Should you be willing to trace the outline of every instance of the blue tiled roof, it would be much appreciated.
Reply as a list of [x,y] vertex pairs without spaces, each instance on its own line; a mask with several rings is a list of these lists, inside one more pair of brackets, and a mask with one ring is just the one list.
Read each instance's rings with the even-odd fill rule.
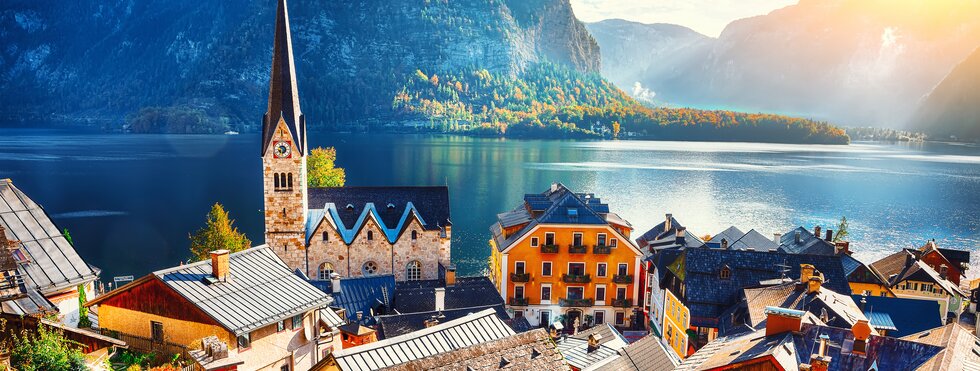
[[371,320],[372,310],[391,307],[391,299],[395,291],[395,281],[393,275],[380,275],[376,276],[344,278],[340,280],[341,292],[337,294],[332,293],[331,281],[309,281],[321,291],[332,295],[334,300],[332,306],[345,309],[348,321],[356,321],[356,312],[361,311],[364,318],[368,319],[365,324],[370,324]]
[[[685,259],[684,272],[675,272],[679,277],[683,276],[686,289],[685,301],[691,312],[692,326],[707,327],[717,327],[718,318],[724,310],[737,303],[742,289],[759,286],[761,281],[782,278],[783,270],[780,265],[788,266],[785,273],[788,278],[798,280],[800,276],[800,265],[805,263],[814,265],[816,269],[824,274],[825,280],[823,285],[838,293],[850,295],[851,291],[839,256],[810,255],[752,251],[700,249],[686,249],[681,257]],[[724,266],[730,267],[731,275],[729,279],[720,279],[719,274]]]
[[348,245],[369,217],[377,222],[390,242],[394,242],[411,216],[417,219],[425,230],[437,230],[441,227],[451,224],[450,217],[448,188],[443,185],[433,187],[357,187],[311,188],[307,190],[311,212],[308,216],[308,223],[315,227],[325,216],[330,218],[337,227],[345,241]]
[[862,266],[861,262],[846,254],[842,256],[842,262],[844,270],[845,276],[849,276],[856,270]]
[[893,321],[888,313],[882,312],[869,312],[864,314],[869,318],[870,325],[879,330],[887,330],[892,331],[897,330]]
[[[486,307],[505,304],[503,300],[493,283],[486,277],[458,277],[454,286],[445,287],[445,295],[444,302],[446,310],[463,308]],[[397,283],[392,308],[399,313],[407,313],[426,312],[435,310],[435,288],[445,286],[443,280],[423,280],[421,281],[406,281]]]
[[931,300],[910,299],[872,296],[852,295],[853,300],[861,306],[862,299],[866,301],[863,305],[863,312],[870,317],[875,314],[886,314],[891,320],[892,324],[897,330],[889,331],[888,336],[895,337],[900,337],[938,327],[943,325],[939,310],[939,303]]

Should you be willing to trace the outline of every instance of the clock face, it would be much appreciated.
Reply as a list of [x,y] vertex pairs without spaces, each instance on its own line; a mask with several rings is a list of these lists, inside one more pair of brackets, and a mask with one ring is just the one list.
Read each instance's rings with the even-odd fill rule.
[[291,147],[290,142],[280,141],[274,143],[274,152],[276,158],[289,158],[291,154]]

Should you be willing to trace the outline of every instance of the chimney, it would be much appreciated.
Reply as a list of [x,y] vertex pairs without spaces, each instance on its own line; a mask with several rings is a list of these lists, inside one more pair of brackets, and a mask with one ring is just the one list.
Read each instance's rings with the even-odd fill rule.
[[361,323],[361,322],[363,318],[363,312],[361,311],[357,311],[356,314],[356,319],[357,323]]
[[455,286],[456,280],[456,268],[454,264],[450,264],[446,267],[445,276],[445,283],[446,287],[451,287]]
[[821,288],[823,281],[822,274],[817,271],[808,279],[807,286],[807,293],[812,294],[819,292]]
[[818,354],[811,355],[809,367],[809,371],[827,371],[829,367],[832,358],[826,355],[829,337],[826,333],[819,336],[819,343]]
[[844,254],[851,255],[851,253],[849,249],[849,243],[850,242],[846,241],[835,242],[835,246],[837,254]]
[[672,215],[671,213],[667,213],[665,218],[664,229],[665,232],[669,230],[671,230],[672,226],[671,219],[672,219]]
[[684,244],[686,236],[686,228],[678,228],[676,233],[675,236],[675,243],[678,244]]
[[425,328],[433,327],[434,326],[438,324],[439,324],[439,320],[434,316],[433,318],[428,319],[424,321],[424,324]]
[[332,293],[335,294],[339,294],[342,292],[340,276],[339,274],[334,272],[330,274],[329,278],[330,278]]
[[796,232],[795,230],[795,239],[794,237],[795,244],[800,244],[801,242],[801,231],[797,230]]
[[872,328],[871,327],[866,319],[859,319],[852,327],[852,333],[854,337],[854,340],[852,352],[859,354],[866,354],[866,350],[867,342],[870,336]]
[[587,353],[591,353],[599,349],[600,345],[599,341],[601,340],[602,336],[597,332],[592,332],[588,338],[588,342]]
[[833,230],[831,229],[827,229],[826,232],[825,240],[829,242],[833,240]]
[[438,287],[440,288],[435,288],[435,311],[441,311],[445,310],[445,288]]
[[813,265],[809,264],[800,264],[800,283],[807,284],[815,269]]
[[226,249],[222,249],[220,250],[212,251],[211,254],[212,276],[217,280],[221,282],[226,282],[230,274],[229,257],[230,251]]
[[777,244],[778,246],[781,242],[782,233],[781,235],[781,233],[774,233],[773,236],[773,242]]
[[558,184],[557,182],[553,182],[551,185],[550,190],[551,193],[556,192],[558,189]]
[[820,238],[821,234],[821,227],[819,226],[815,226],[814,229],[814,236],[818,239]]
[[802,318],[805,312],[791,309],[769,306],[765,308],[766,319],[766,331],[765,336],[769,336],[781,334],[789,332],[798,332],[801,330]]

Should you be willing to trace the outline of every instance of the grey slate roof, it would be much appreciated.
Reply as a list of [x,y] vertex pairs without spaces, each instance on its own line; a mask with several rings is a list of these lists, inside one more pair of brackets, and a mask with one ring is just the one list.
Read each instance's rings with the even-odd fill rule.
[[[702,327],[717,327],[719,317],[723,311],[736,304],[742,289],[759,286],[762,281],[782,278],[783,269],[778,265],[787,265],[786,276],[791,279],[798,280],[800,276],[800,265],[805,263],[814,265],[816,269],[824,274],[825,279],[824,286],[840,294],[850,295],[851,291],[839,256],[792,254],[774,252],[704,249],[686,249],[678,259],[684,259],[684,272],[672,272],[678,277],[683,279],[686,287],[684,301],[690,310],[692,325]],[[719,273],[726,265],[731,271],[731,278],[723,280],[719,278]]]
[[[461,277],[456,279],[455,285],[445,288],[445,296],[444,301],[445,309],[454,309],[480,307],[487,307],[505,304],[497,289],[488,277],[480,276],[478,277]],[[444,280],[420,280],[412,281],[397,282],[392,307],[396,313],[408,313],[425,312],[435,310],[435,288],[444,287]]]
[[599,343],[604,344],[613,349],[618,350],[626,347],[629,343],[627,339],[617,330],[606,322],[605,324],[597,325],[591,328],[579,331],[578,334],[572,335],[571,337],[584,340],[588,339],[591,333],[596,332],[601,336]]
[[[802,227],[798,227],[782,235],[780,241],[780,250],[787,253],[798,254],[823,255],[836,255],[836,250],[835,245],[817,236],[815,237],[811,232]],[[800,233],[800,240],[796,243],[796,233]]]
[[405,363],[387,369],[390,370],[409,370],[413,371],[432,370],[517,370],[524,371],[567,370],[568,367],[545,328],[531,331],[476,345]]
[[[357,225],[357,221],[368,203],[372,203],[378,212],[383,224],[389,228],[396,228],[410,201],[419,213],[426,230],[437,230],[443,226],[451,225],[450,212],[449,192],[447,186],[402,186],[380,187],[346,187],[312,188],[307,188],[308,202],[311,209],[322,209],[329,203],[335,204],[340,220],[345,227],[351,228]],[[349,210],[348,205],[354,206]]]
[[333,299],[332,305],[345,310],[348,321],[355,321],[357,312],[362,311],[364,320],[361,324],[373,324],[372,311],[378,312],[391,307],[392,299],[395,289],[395,280],[393,275],[378,275],[374,276],[340,278],[341,292],[336,294],[332,292],[331,281],[324,281],[314,280],[308,282],[323,292],[331,295]]
[[25,264],[20,264],[17,270],[24,277],[28,287],[35,288],[45,294],[49,294],[96,280],[98,273],[82,259],[43,209],[15,186],[9,179],[0,179],[0,224],[6,229],[6,237],[11,240],[20,241],[20,248],[30,261]]
[[239,335],[313,309],[325,307],[331,303],[331,298],[293,273],[266,244],[229,255],[230,277],[227,282],[209,284],[202,280],[212,274],[211,260],[207,260],[154,272],[155,276],[189,302],[202,310],[227,329]]
[[862,300],[866,301],[863,306],[863,312],[868,316],[877,313],[888,315],[897,330],[887,332],[888,336],[899,337],[942,326],[944,318],[940,316],[938,301],[903,298],[852,295],[853,300],[860,305]]
[[744,233],[734,226],[731,227],[714,236],[707,243],[708,247],[719,248],[722,246],[722,240],[726,240],[728,249],[743,250],[770,251],[775,251],[779,248],[779,244],[763,235],[754,229]]
[[276,19],[272,66],[271,68],[270,87],[267,111],[263,119],[263,137],[261,154],[264,156],[274,135],[280,118],[284,121],[291,132],[294,144],[298,147],[301,156],[306,152],[306,130],[305,117],[301,112],[293,57],[288,12],[285,0],[279,0]]
[[859,320],[868,320],[850,296],[836,293],[823,286],[817,293],[807,293],[805,286],[795,282],[791,282],[773,286],[744,289],[739,302],[732,310],[728,310],[722,316],[722,323],[726,325],[743,323],[757,329],[765,326],[766,318],[765,312],[767,307],[777,307],[805,311],[819,317],[826,313],[828,317],[827,325],[843,328],[850,328]]
[[951,370],[962,370],[971,371],[980,370],[980,340],[965,327],[957,323],[952,323],[941,327],[903,337],[902,339],[941,347],[942,351],[916,370],[940,371]]
[[516,333],[498,318],[494,310],[488,309],[478,313],[430,327],[422,330],[364,345],[336,351],[332,354],[341,370],[373,370],[392,366],[429,357],[459,349],[504,338]]
[[[667,227],[666,219],[640,236],[636,240],[637,245],[647,253],[648,247],[657,250],[676,249],[680,249],[696,247],[704,247],[705,243],[694,233],[688,230],[675,218],[671,216],[670,221],[670,228]],[[677,231],[681,229],[685,229],[685,235],[683,239],[678,239]]]
[[618,351],[621,357],[606,365],[607,369],[616,370],[655,371],[668,370],[672,370],[682,361],[667,346],[660,337],[649,335]]
[[[511,320],[502,303],[495,305],[466,308],[450,309],[442,311],[431,311],[375,316],[375,320],[378,326],[379,338],[388,338],[402,335],[426,328],[424,322],[436,316],[440,323],[455,320],[487,309],[491,309],[495,311],[500,319],[507,323],[516,332],[525,332],[524,329],[515,329],[510,324]],[[519,321],[518,326],[523,325]]]

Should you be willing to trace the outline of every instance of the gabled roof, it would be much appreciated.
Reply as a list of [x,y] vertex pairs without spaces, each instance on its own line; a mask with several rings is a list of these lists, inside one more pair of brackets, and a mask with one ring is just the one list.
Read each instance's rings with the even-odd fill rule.
[[780,245],[771,239],[766,237],[754,229],[744,233],[733,225],[727,229],[714,236],[711,240],[707,242],[709,248],[720,248],[723,240],[727,241],[727,249],[742,250],[771,251],[777,251]]
[[341,370],[370,370],[383,368],[434,356],[455,350],[512,336],[516,333],[498,318],[494,310],[489,309],[455,320],[446,322],[418,331],[355,347],[333,352],[333,356]]
[[968,370],[980,370],[980,340],[967,329],[958,323],[951,323],[942,327],[936,328],[902,337],[901,339],[940,347],[944,349],[916,370],[940,371],[957,369]]
[[212,276],[211,260],[206,260],[158,271],[92,300],[87,305],[96,305],[143,283],[150,279],[157,279],[192,305],[198,308],[230,332],[240,335],[308,311],[328,306],[331,302],[331,297],[292,273],[288,266],[265,244],[229,255],[230,278],[226,282],[209,283],[204,279]]
[[[767,307],[775,307],[806,311],[819,318],[826,314],[828,320],[823,320],[827,325],[850,329],[858,320],[868,320],[850,296],[839,294],[823,286],[817,293],[807,293],[806,286],[796,282],[792,282],[773,286],[744,289],[740,309],[731,313],[732,320],[739,324],[743,322],[756,329],[765,326]],[[728,318],[723,317],[727,322]]]
[[331,281],[323,281],[315,280],[308,282],[323,292],[331,295],[333,299],[333,306],[344,309],[348,321],[356,321],[358,311],[362,312],[363,323],[372,324],[372,310],[376,311],[383,307],[390,308],[395,288],[395,280],[393,275],[377,275],[373,276],[340,278],[341,293],[333,293]]
[[525,332],[515,328],[509,324],[510,318],[503,304],[473,307],[467,308],[448,309],[441,311],[434,311],[406,313],[375,316],[375,320],[378,325],[379,334],[379,338],[388,338],[403,335],[426,328],[426,321],[434,319],[438,320],[440,323],[455,320],[487,309],[491,309],[495,311],[500,319],[506,322],[516,332]]
[[263,138],[261,154],[264,156],[276,131],[280,119],[284,122],[291,132],[293,140],[301,155],[305,155],[306,147],[306,132],[305,117],[301,112],[292,50],[291,37],[287,5],[285,0],[279,0],[277,10],[269,95],[268,108],[263,120]]
[[347,187],[309,188],[307,192],[310,208],[307,230],[307,240],[319,224],[326,218],[330,218],[333,226],[337,228],[348,245],[369,219],[375,220],[389,242],[394,243],[414,217],[425,230],[436,230],[451,225],[448,186],[430,186],[423,187],[403,186],[401,187]]
[[487,307],[505,304],[497,289],[488,277],[480,276],[478,277],[460,277],[456,279],[455,285],[446,287],[443,280],[425,280],[397,282],[392,308],[398,313],[411,313],[431,311],[435,310],[435,288],[444,287],[445,291],[444,304],[446,309],[454,309],[480,307]]
[[496,340],[405,363],[389,368],[389,370],[410,370],[414,371],[433,370],[516,370],[524,371],[539,370],[564,370],[568,367],[545,328],[506,337]]
[[[798,254],[823,255],[836,255],[836,248],[834,244],[823,239],[819,236],[815,236],[809,231],[802,227],[798,227],[782,235],[780,239],[780,250],[787,253]],[[796,237],[797,232],[801,236],[798,243]]]
[[[944,319],[940,314],[940,307],[938,301],[903,298],[872,296],[852,295],[852,299],[860,306],[863,305],[863,311],[865,315],[871,317],[875,314],[887,314],[896,330],[888,331],[888,336],[898,337],[941,326]],[[861,304],[862,300],[866,302]]]
[[[801,264],[813,264],[816,269],[824,274],[825,281],[823,286],[835,292],[850,296],[851,291],[839,256],[792,254],[774,252],[704,249],[687,249],[676,261],[683,259],[683,264],[670,264],[669,269],[684,282],[686,288],[684,301],[690,310],[693,326],[717,327],[717,321],[722,312],[737,303],[742,289],[759,286],[761,282],[781,278],[785,272],[786,278],[799,281]],[[719,272],[727,265],[732,273],[729,279],[719,279]]]
[[[648,247],[655,250],[680,249],[695,247],[702,247],[706,244],[694,233],[688,230],[672,216],[670,216],[670,225],[668,228],[666,219],[641,235],[636,241],[637,245],[646,252]],[[677,231],[685,229],[684,238],[681,239],[677,237]]]
[[579,331],[578,333],[571,336],[578,339],[587,340],[592,333],[598,333],[601,337],[599,343],[606,345],[611,348],[617,350],[624,348],[629,344],[628,340],[617,330],[607,323],[599,325],[597,325],[591,328]]
[[[904,281],[909,280],[928,282],[933,282],[941,288],[948,294],[954,296],[968,297],[969,295],[957,286],[948,280],[943,278],[931,267],[920,260],[913,259],[910,264],[906,266],[896,274],[889,275],[889,283],[892,287]],[[912,256],[910,253],[908,256]]]
[[958,270],[962,264],[969,265],[971,252],[968,250],[963,250],[943,248],[936,249],[949,261],[955,264]]
[[96,280],[98,276],[97,272],[82,259],[43,209],[15,186],[10,179],[0,179],[0,226],[4,226],[6,238],[13,241],[19,241],[19,251],[27,256],[29,262],[18,264],[17,273],[25,277],[25,286],[39,290],[42,294],[50,294]]
[[673,351],[669,349],[662,339],[656,336],[648,335],[624,348],[619,351],[620,357],[614,361],[606,365],[607,369],[616,370],[655,371],[666,370],[673,370],[681,361]]
[[603,343],[596,349],[591,352],[588,351],[588,340],[585,340],[572,337],[563,337],[556,340],[557,346],[563,356],[569,365],[580,370],[592,370],[603,369],[609,363],[619,357],[618,353],[618,349],[614,349]]

